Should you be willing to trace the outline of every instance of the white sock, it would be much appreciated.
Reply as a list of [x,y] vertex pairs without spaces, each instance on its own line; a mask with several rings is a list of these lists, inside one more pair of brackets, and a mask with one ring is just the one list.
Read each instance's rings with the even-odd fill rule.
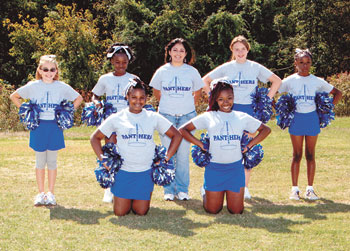
[[309,186],[309,184],[306,188],[306,190],[312,190],[313,192],[313,189],[314,191],[313,186]]
[[299,186],[292,186],[292,191],[300,191],[298,187]]

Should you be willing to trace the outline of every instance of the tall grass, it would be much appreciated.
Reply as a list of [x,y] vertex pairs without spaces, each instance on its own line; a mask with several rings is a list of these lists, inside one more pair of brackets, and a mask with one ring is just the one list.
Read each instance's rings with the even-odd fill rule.
[[[59,151],[56,191],[58,206],[49,208],[33,206],[33,198],[37,192],[34,170],[35,161],[33,151],[28,148],[28,132],[0,134],[0,173],[2,188],[0,192],[0,250],[197,250],[349,250],[350,236],[350,158],[349,154],[350,118],[338,118],[327,128],[323,129],[319,137],[316,151],[317,169],[314,187],[322,199],[315,202],[303,200],[296,202],[288,199],[291,186],[290,169],[291,154],[292,150],[288,132],[281,130],[274,125],[275,121],[269,122],[273,132],[263,143],[265,154],[264,161],[253,171],[250,188],[253,198],[245,202],[245,212],[241,215],[230,215],[225,207],[218,215],[211,215],[204,212],[199,192],[199,188],[203,181],[203,170],[191,163],[190,202],[165,202],[162,198],[163,192],[161,187],[155,187],[148,215],[143,217],[130,214],[124,217],[113,216],[112,206],[102,202],[103,191],[96,182],[93,172],[95,165],[95,157],[89,143],[89,137],[94,128],[82,127],[72,128],[66,132],[66,149]],[[303,157],[299,180],[299,186],[303,191],[306,186],[306,165]]]

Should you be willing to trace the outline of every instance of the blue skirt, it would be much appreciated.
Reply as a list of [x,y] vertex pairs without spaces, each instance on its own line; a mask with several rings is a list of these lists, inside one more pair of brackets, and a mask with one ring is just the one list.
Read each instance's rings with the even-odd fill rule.
[[40,120],[39,127],[34,130],[30,131],[30,140],[29,145],[32,149],[36,151],[41,152],[48,150],[53,151],[59,150],[63,148],[65,148],[65,144],[64,139],[63,130],[58,127],[56,120]]
[[117,197],[121,198],[137,200],[151,200],[151,193],[153,192],[154,186],[151,176],[152,168],[143,172],[131,172],[120,170],[115,174],[115,182],[111,188],[111,192]]
[[225,191],[227,190],[238,193],[240,192],[240,188],[245,187],[245,178],[244,167],[241,160],[235,162],[226,164],[219,163],[215,163],[211,162],[205,167],[204,180],[204,189],[210,191]]
[[294,117],[289,128],[289,133],[296,136],[315,136],[319,134],[320,132],[320,128],[318,115],[316,111],[312,111],[314,112],[306,113],[299,113],[295,112]]
[[237,111],[245,112],[246,113],[251,116],[253,116],[254,112],[254,111],[251,104],[234,104],[232,110]]

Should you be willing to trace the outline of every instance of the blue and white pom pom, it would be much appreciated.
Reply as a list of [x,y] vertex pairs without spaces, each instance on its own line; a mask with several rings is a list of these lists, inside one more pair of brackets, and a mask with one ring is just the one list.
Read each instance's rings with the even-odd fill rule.
[[95,126],[97,122],[97,116],[96,107],[93,102],[88,102],[90,103],[86,103],[85,106],[82,111],[81,118],[82,123],[84,123],[88,126]]
[[146,104],[146,106],[145,104],[143,108],[149,111],[151,111],[156,112],[156,111],[152,105],[150,104]]
[[204,147],[207,151],[203,151],[199,146],[195,145],[192,146],[191,153],[193,160],[193,161],[196,165],[200,167],[204,167],[208,165],[209,164],[212,157],[210,153],[209,152],[209,148],[210,142],[208,134],[206,134],[202,133],[201,136],[200,141],[203,143]]
[[172,158],[168,161],[169,162],[165,161],[166,153],[166,149],[165,147],[161,145],[157,145],[155,149],[155,153],[152,165],[152,180],[156,185],[163,186],[169,184],[174,181],[175,177],[175,167],[173,164]]
[[256,88],[255,92],[251,94],[252,100],[252,107],[254,112],[253,117],[263,122],[263,123],[267,123],[270,119],[273,113],[272,108],[272,100],[271,98],[267,96],[268,92],[268,89],[263,87],[262,88],[256,87]]
[[117,112],[117,108],[113,107],[113,104],[112,104],[108,102],[106,102],[102,100],[101,103],[102,107],[101,108],[103,111],[103,119],[107,119],[111,114],[112,116],[112,114]]
[[[102,161],[98,160],[96,161],[99,165],[95,168],[94,172],[95,172],[96,179],[102,188],[107,188],[111,187],[114,183],[114,177],[115,173],[117,173],[121,167],[123,163],[123,159],[120,155],[115,144],[113,143],[108,143],[102,147],[103,154]],[[107,170],[104,166],[105,163],[110,169],[111,170]]]
[[275,107],[277,116],[276,117],[277,121],[277,125],[282,129],[289,127],[291,123],[294,118],[294,116],[296,109],[296,99],[293,95],[288,93],[289,94],[282,95],[278,100]]
[[55,118],[59,128],[60,128],[63,130],[71,128],[74,124],[74,107],[73,103],[68,101],[64,99],[59,105],[55,107]]
[[[259,144],[257,145],[256,145],[244,153],[243,154],[243,164],[246,169],[251,169],[259,164],[262,160],[264,156],[264,152],[261,145]],[[249,137],[247,134],[243,134],[241,141],[241,150],[243,151],[244,149],[253,138]]]
[[40,112],[42,112],[42,110],[38,104],[35,103],[37,102],[33,102],[30,100],[29,102],[23,103],[21,105],[18,113],[20,118],[20,122],[29,130],[33,130],[37,128],[38,127],[40,122],[39,118],[40,116]]
[[335,120],[335,114],[333,110],[334,109],[333,98],[329,96],[329,94],[325,92],[321,92],[323,93],[316,93],[315,100],[317,113],[319,118],[320,124],[320,128],[324,128],[328,125],[331,124],[331,120]]

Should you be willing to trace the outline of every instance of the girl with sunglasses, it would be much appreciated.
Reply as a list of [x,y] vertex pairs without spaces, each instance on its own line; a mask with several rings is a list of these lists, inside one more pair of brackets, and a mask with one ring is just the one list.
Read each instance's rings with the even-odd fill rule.
[[[106,99],[105,101],[112,104],[117,111],[118,112],[127,107],[127,102],[125,96],[125,89],[127,85],[130,78],[135,78],[136,76],[127,72],[127,68],[130,62],[134,61],[134,56],[132,51],[129,46],[123,43],[115,43],[110,46],[107,52],[107,59],[109,59],[114,71],[105,74],[100,77],[96,85],[92,90],[93,93],[92,100],[96,107],[100,107],[100,97],[104,95]],[[103,202],[112,203],[113,195],[109,189],[105,189],[104,197],[103,198]],[[108,139],[105,140],[116,144],[116,135],[114,134]]]
[[[39,105],[42,111],[40,113],[40,122],[38,127],[30,132],[30,139],[29,146],[35,151],[36,157],[36,177],[39,193],[35,198],[34,203],[35,206],[50,205],[56,205],[56,201],[54,193],[54,189],[57,173],[57,151],[65,147],[63,130],[59,128],[55,119],[55,108],[65,99],[69,101],[73,101],[74,109],[77,109],[83,100],[80,94],[71,87],[63,82],[58,80],[59,76],[58,64],[54,55],[43,55],[40,59],[36,72],[36,80],[30,82],[16,90],[9,97],[18,108],[22,105],[21,99],[29,99]],[[45,168],[46,164],[48,169],[48,191],[45,195]]]

